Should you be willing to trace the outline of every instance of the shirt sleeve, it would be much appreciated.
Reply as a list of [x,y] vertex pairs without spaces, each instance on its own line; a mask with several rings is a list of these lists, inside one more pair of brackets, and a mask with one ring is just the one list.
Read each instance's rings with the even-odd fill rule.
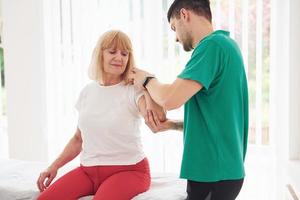
[[178,75],[178,78],[187,79],[193,80],[199,82],[207,91],[214,80],[218,74],[220,70],[222,61],[222,51],[221,46],[220,46],[216,43],[212,41],[207,42],[197,49],[195,49],[193,53],[191,58],[186,65],[185,69]]
[[135,89],[134,92],[135,90],[134,95],[135,103],[138,109],[138,104],[139,100],[144,94],[143,90],[141,89],[136,89],[135,87]]
[[130,104],[132,105],[130,105],[132,112],[138,116],[139,116],[139,111],[138,102],[139,100],[144,94],[142,89],[135,86],[129,86],[130,88]]

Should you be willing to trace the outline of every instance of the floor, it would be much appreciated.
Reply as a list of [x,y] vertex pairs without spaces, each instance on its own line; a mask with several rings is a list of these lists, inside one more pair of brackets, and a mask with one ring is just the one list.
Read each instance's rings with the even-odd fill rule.
[[275,180],[276,177],[275,172],[276,168],[275,167],[275,161],[274,156],[272,152],[269,148],[261,146],[261,147],[254,145],[250,145],[248,151],[245,164],[246,170],[246,175],[244,184],[241,192],[237,200],[275,200],[276,196],[275,187],[276,189]]

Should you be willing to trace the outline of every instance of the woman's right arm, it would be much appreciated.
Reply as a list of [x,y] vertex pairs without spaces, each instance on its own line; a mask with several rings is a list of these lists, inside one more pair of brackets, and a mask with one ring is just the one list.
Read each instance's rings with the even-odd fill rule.
[[[75,158],[81,152],[82,148],[82,141],[81,132],[79,128],[78,127],[74,135],[70,140],[66,146],[63,151],[59,156],[46,170],[41,173],[37,181],[37,185],[39,189],[41,192],[45,190],[50,184],[55,177],[56,177],[58,169],[65,165],[67,163]],[[46,183],[44,183],[46,179],[47,179]]]

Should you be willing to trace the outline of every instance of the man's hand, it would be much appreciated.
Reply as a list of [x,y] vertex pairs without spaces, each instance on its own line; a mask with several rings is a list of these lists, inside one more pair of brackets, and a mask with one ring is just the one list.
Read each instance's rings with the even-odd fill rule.
[[154,115],[156,114],[150,113],[148,115],[148,119],[146,120],[145,121],[148,126],[149,126],[153,133],[161,132],[169,130],[183,131],[183,122],[178,120],[173,120],[167,119],[164,121],[162,122],[161,120],[158,124],[157,121],[158,117]]
[[133,80],[134,85],[138,86],[139,87],[144,87],[142,86],[147,76],[153,76],[153,74],[151,74],[148,72],[137,68],[133,68],[129,74],[129,80]]
[[155,112],[151,110],[147,110],[146,114],[147,115],[143,116],[145,121],[145,123],[150,129],[153,133],[156,133],[160,131],[160,123],[161,123],[156,113],[157,112]]
[[150,128],[153,133],[156,133],[166,131],[172,129],[173,125],[172,121],[167,119],[163,120],[165,121],[160,121],[156,113],[151,110],[147,110],[147,115],[144,117],[146,125]]

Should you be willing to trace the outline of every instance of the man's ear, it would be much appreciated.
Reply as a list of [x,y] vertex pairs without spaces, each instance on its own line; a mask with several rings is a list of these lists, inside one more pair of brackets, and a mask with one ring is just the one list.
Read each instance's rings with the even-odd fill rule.
[[181,8],[180,11],[180,18],[185,21],[191,20],[190,19],[190,11],[184,8]]

